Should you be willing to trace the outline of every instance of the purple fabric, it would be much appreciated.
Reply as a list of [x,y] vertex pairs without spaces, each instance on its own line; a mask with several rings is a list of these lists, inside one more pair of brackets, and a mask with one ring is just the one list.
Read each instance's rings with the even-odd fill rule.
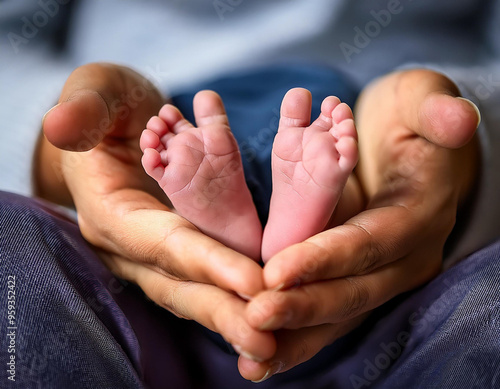
[[[12,354],[8,352],[12,339],[4,335],[8,325],[6,297],[12,288],[7,281],[15,276],[15,376],[17,387],[30,388],[165,388],[254,388],[255,384],[243,380],[237,372],[236,358],[211,340],[198,324],[177,318],[149,302],[137,288],[114,278],[100,262],[80,235],[76,225],[56,214],[42,203],[0,191],[0,244],[1,294],[5,305],[0,310],[0,322],[3,336],[0,342],[0,359],[4,367]],[[500,384],[500,241],[465,260],[419,290],[396,299],[377,310],[359,329],[328,347],[311,360],[287,373],[281,374],[258,386],[264,388],[450,388],[497,388]],[[9,373],[3,368],[0,387],[7,387]]]
[[[179,345],[180,340],[161,330],[155,343],[150,340],[149,329],[161,324],[156,320],[149,320],[155,311],[136,288],[122,283],[111,275],[82,238],[76,225],[60,216],[42,203],[0,191],[0,240],[1,296],[7,296],[8,278],[15,279],[15,353],[9,354],[5,335],[1,338],[0,358],[3,368],[11,354],[15,356],[16,363],[15,376],[17,387],[30,388],[95,388],[97,383],[108,388],[139,388],[143,380],[153,382],[152,377],[165,378],[164,364],[171,366],[172,371],[182,372],[185,367],[183,359],[177,355],[165,353],[161,368],[151,356],[155,354],[144,354],[141,349],[148,348],[154,351]],[[174,387],[186,387],[188,375],[183,373],[168,378]],[[3,304],[0,314],[2,336],[7,325],[7,305]],[[5,371],[2,367],[0,387],[6,387],[7,379]],[[136,332],[145,334],[138,339]]]

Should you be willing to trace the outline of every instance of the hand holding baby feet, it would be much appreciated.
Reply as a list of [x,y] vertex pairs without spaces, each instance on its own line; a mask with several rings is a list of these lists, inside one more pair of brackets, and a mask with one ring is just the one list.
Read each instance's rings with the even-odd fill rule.
[[179,110],[171,105],[166,105],[160,110],[159,115],[151,118],[141,137],[140,144],[144,154],[142,159],[143,167],[150,176],[155,179],[167,195],[177,212],[194,224],[203,232],[231,248],[256,260],[260,260],[260,253],[262,230],[252,198],[245,181],[242,163],[237,143],[230,131],[228,120],[221,99],[215,92],[202,91],[195,96],[193,104],[197,127],[195,127],[183,117]]
[[334,211],[347,180],[358,160],[357,139],[352,113],[349,107],[333,96],[327,98],[323,101],[319,117],[310,125],[311,107],[311,96],[308,90],[297,88],[289,91],[283,99],[279,129],[273,145],[272,165],[273,173],[273,189],[270,207],[269,219],[264,231],[262,249],[263,261],[269,260],[273,255],[292,244],[301,242],[325,229]]

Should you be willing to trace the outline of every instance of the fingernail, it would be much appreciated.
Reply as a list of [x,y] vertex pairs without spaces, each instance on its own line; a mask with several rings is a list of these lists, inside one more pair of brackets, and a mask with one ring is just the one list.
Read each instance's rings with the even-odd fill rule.
[[285,284],[284,282],[280,284],[279,285],[272,289],[270,290],[275,292],[283,290],[285,288]]
[[239,297],[246,301],[251,301],[253,297],[248,295],[237,292],[236,292]]
[[58,104],[54,106],[45,113],[42,119],[42,127],[46,117],[49,113],[60,105],[62,104],[60,103],[58,103]]
[[458,99],[465,101],[471,105],[473,107],[477,114],[478,120],[476,128],[479,127],[479,126],[481,122],[481,113],[479,109],[475,103],[474,103],[470,100],[462,97],[458,97]]
[[283,282],[278,285],[270,290],[271,291],[276,292],[280,291],[285,290],[295,289],[301,286],[302,282],[300,278],[297,277],[293,279],[286,282]]
[[290,321],[292,317],[292,311],[288,311],[283,314],[274,315],[267,321],[262,325],[259,328],[259,330],[264,331],[274,330],[275,329],[283,326]]
[[243,357],[252,361],[260,363],[264,361],[264,360],[253,355],[243,350],[242,351],[242,347],[238,345],[232,345],[233,349],[240,355]]
[[256,381],[251,381],[254,383],[260,383],[270,378],[274,375],[279,373],[282,369],[284,365],[282,362],[277,362],[272,364],[265,374],[261,379]]

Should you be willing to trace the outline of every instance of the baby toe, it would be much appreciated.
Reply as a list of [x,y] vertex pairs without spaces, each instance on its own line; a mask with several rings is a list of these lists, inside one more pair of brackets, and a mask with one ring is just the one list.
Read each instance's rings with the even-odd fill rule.
[[340,169],[344,172],[351,172],[354,168],[358,160],[358,149],[357,142],[355,138],[348,136],[346,136],[339,139],[336,145],[336,149],[340,155],[339,162],[338,162]]
[[149,129],[145,129],[142,133],[140,139],[140,147],[143,153],[147,149],[157,149],[160,144],[160,140],[158,134],[153,131]]
[[352,119],[353,117],[352,111],[349,106],[345,103],[340,103],[333,109],[332,114],[332,118],[334,122],[338,124],[348,119]]

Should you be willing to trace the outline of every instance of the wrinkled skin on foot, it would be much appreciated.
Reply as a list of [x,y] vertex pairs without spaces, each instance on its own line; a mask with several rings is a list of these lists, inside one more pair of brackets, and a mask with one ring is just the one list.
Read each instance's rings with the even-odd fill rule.
[[335,209],[346,182],[358,159],[357,144],[357,136],[350,108],[334,96],[327,97],[322,103],[320,116],[310,124],[312,96],[308,90],[296,88],[289,91],[283,99],[279,129],[273,144],[272,159],[272,168],[273,188],[270,205],[269,219],[264,231],[262,250],[263,261],[267,262],[272,256],[290,245],[301,242],[325,229]]
[[201,91],[194,96],[193,106],[197,127],[188,122],[177,108],[168,104],[162,107],[158,116],[151,118],[139,142],[144,153],[142,163],[147,173],[156,180],[175,207],[177,212],[195,225],[206,234],[233,249],[257,261],[260,260],[262,229],[252,197],[246,183],[238,145],[231,132],[227,116],[220,96],[212,91]]

